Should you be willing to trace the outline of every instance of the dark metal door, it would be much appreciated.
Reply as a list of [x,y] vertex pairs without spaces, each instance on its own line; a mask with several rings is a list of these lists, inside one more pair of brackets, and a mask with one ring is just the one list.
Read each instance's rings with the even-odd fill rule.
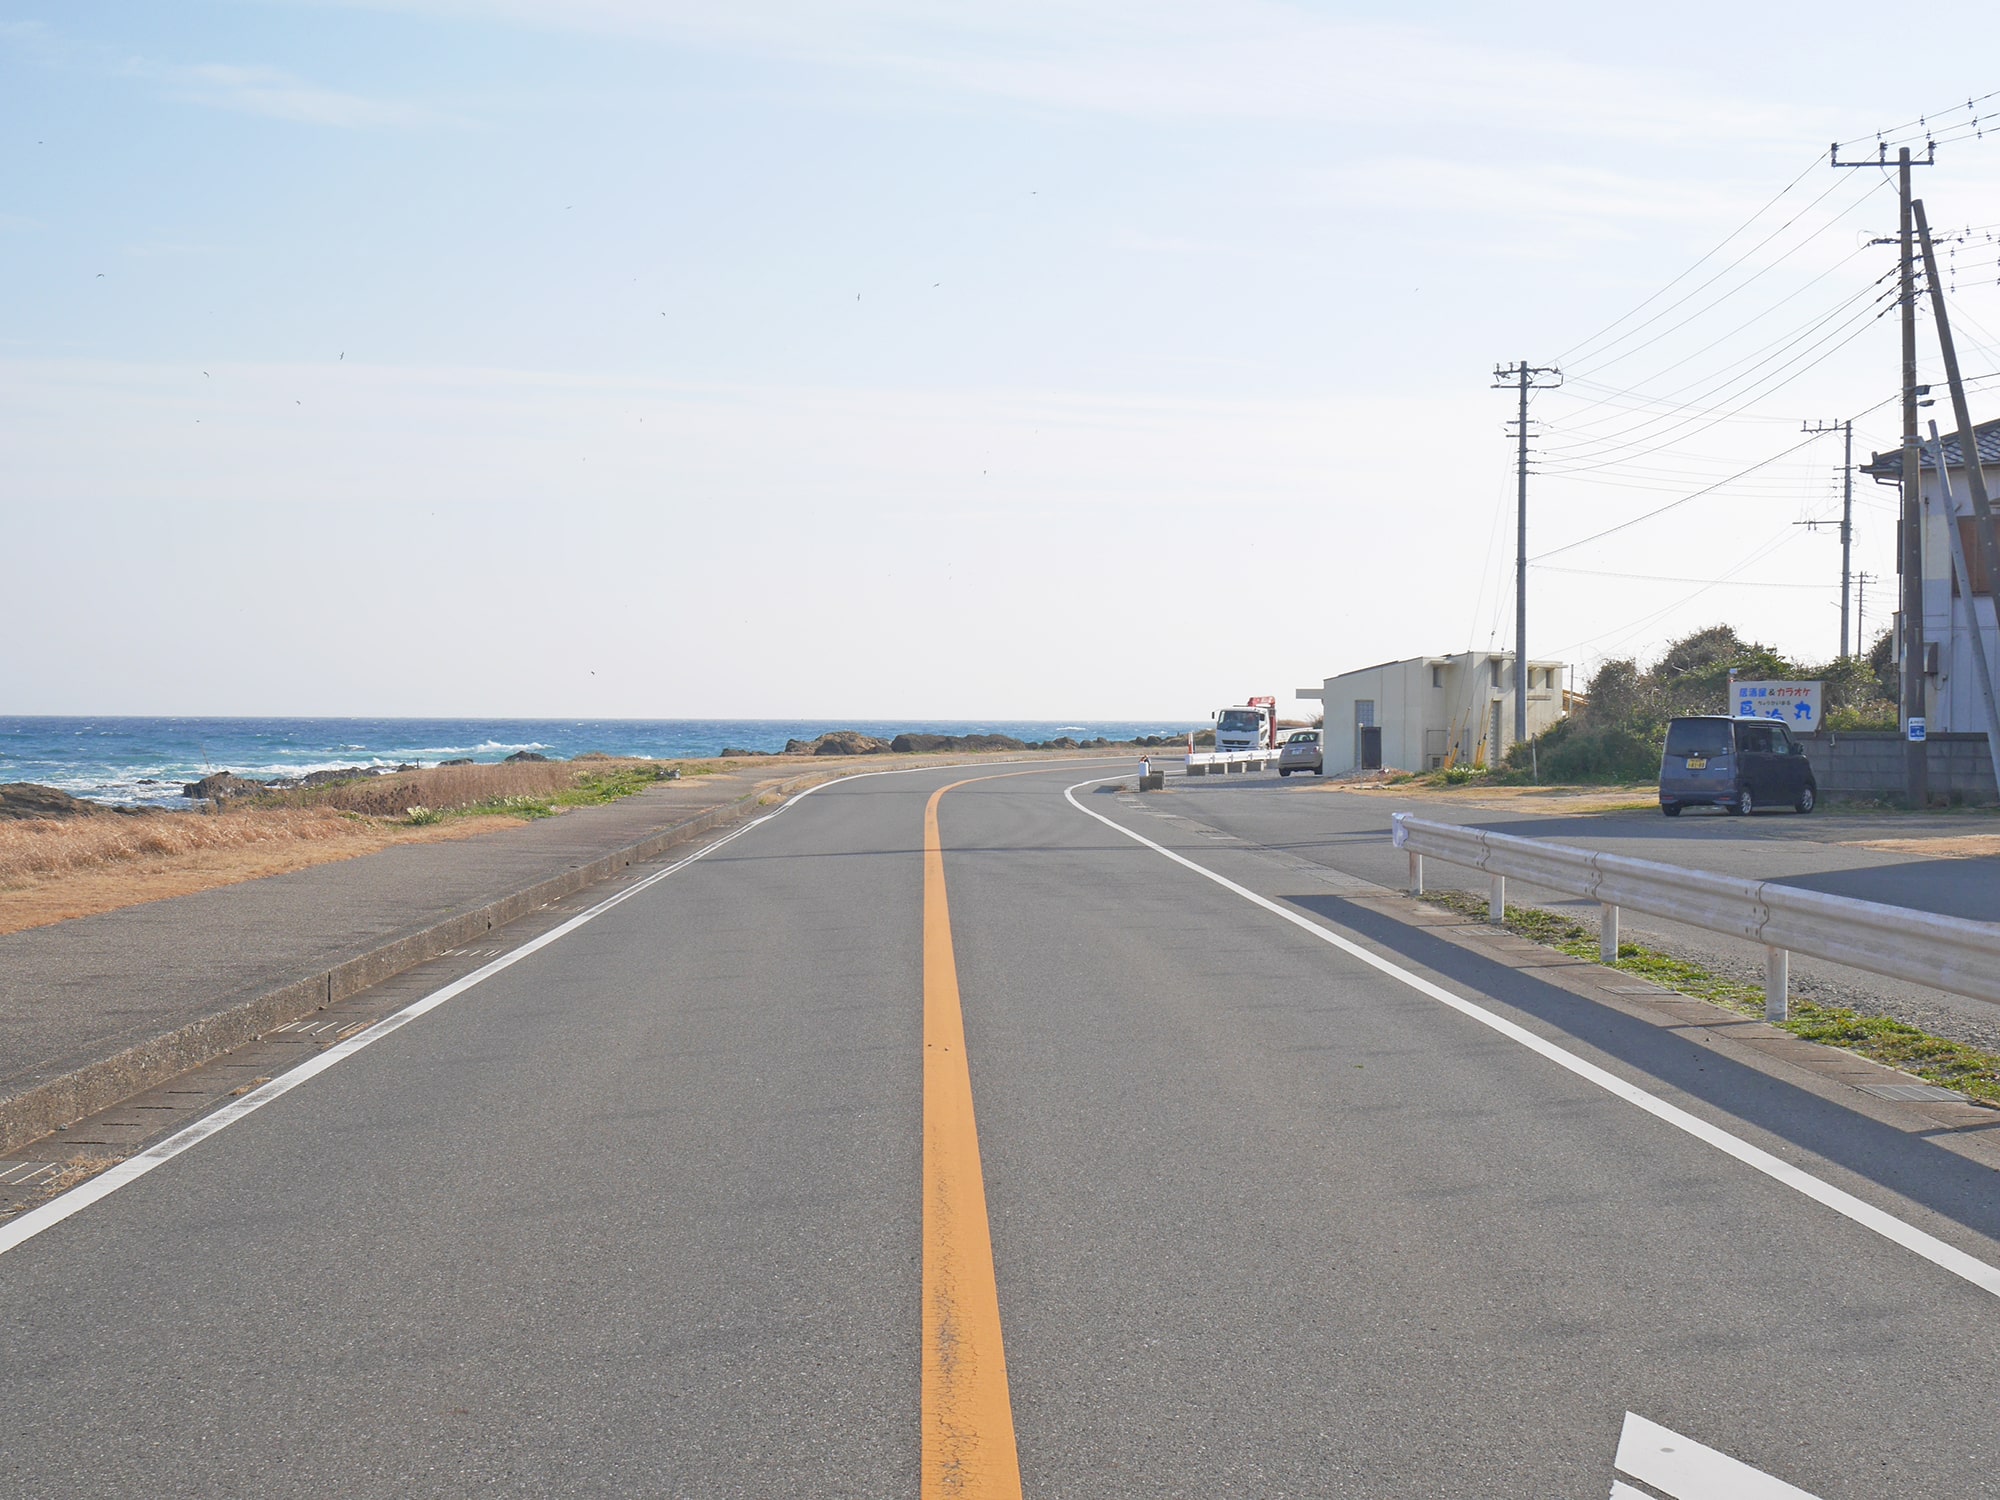
[[1359,727],[1360,743],[1360,768],[1369,770],[1380,769],[1382,764],[1381,741],[1381,727],[1374,725],[1365,725]]

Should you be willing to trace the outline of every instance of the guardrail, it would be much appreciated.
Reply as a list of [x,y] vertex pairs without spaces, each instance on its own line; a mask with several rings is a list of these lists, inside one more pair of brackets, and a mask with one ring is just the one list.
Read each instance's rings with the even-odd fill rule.
[[1277,765],[1280,753],[1276,748],[1250,751],[1190,752],[1185,757],[1185,774],[1190,776],[1266,769]]
[[1392,815],[1393,845],[1408,852],[1411,895],[1422,895],[1425,858],[1480,871],[1489,877],[1488,921],[1503,921],[1507,878],[1597,901],[1602,909],[1600,956],[1607,964],[1616,959],[1620,910],[1625,908],[1764,944],[1766,1017],[1778,1021],[1788,1016],[1788,959],[1793,952],[1987,1001],[2000,1002],[2000,924],[1985,923],[1488,831],[1445,824],[1400,813]]

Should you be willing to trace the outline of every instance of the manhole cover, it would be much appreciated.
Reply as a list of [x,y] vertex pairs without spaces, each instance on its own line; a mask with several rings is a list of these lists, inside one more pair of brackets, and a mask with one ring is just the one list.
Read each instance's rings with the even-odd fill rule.
[[1867,1084],[1857,1085],[1861,1090],[1875,1096],[1892,1100],[1916,1102],[1965,1102],[1966,1095],[1939,1086],[1918,1083],[1914,1084]]

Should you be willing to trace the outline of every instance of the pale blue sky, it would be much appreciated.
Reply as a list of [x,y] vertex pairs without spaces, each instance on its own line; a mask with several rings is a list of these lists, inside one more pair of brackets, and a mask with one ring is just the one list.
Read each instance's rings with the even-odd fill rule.
[[[1,6],[0,457],[17,557],[0,631],[46,648],[0,658],[0,706],[15,712],[567,713],[637,715],[1176,715],[1380,659],[1510,640],[1511,488],[1496,361],[1554,361],[1671,280],[1796,178],[1798,186],[1714,263],[1744,266],[1642,335],[1566,362],[1588,385],[1537,402],[1551,429],[1531,552],[1588,534],[1788,447],[1799,420],[1856,413],[1894,394],[1894,326],[1829,323],[1788,351],[1783,338],[1867,294],[1889,259],[1860,242],[1894,224],[1876,175],[1812,168],[1829,139],[1858,137],[1997,89],[1992,23],[1968,5],[1926,15],[1966,30],[1932,57],[1886,45],[1880,14],[1860,7],[1228,5],[642,4],[632,0]],[[1530,650],[1589,665],[1723,617],[1798,653],[1831,652],[1837,544],[1790,523],[1826,511],[1834,447],[1823,443],[1704,499],[1537,569]],[[2000,141],[1950,140],[1921,186],[1940,223],[2000,222]],[[1968,364],[2000,370],[2000,272],[1978,235],[1961,250]],[[1626,431],[1634,401],[1732,408],[1731,362],[1791,377],[1726,424]],[[1860,565],[1892,573],[1885,508],[1861,510]],[[1747,564],[1742,577],[1809,588],[1694,588]],[[1894,439],[1877,412],[1857,446]]]

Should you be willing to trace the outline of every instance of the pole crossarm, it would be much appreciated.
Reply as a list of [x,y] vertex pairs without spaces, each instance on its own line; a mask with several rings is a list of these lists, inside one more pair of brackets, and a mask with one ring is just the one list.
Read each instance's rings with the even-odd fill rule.
[[[1830,147],[1830,166],[1837,168],[1886,168],[1899,165],[1898,161],[1890,159],[1886,142],[1878,142],[1878,157],[1844,161],[1840,159],[1840,145],[1836,142]],[[1935,166],[1936,141],[1926,139],[1926,157],[1920,158],[1908,155],[1907,148],[1903,152],[1909,166]]]

